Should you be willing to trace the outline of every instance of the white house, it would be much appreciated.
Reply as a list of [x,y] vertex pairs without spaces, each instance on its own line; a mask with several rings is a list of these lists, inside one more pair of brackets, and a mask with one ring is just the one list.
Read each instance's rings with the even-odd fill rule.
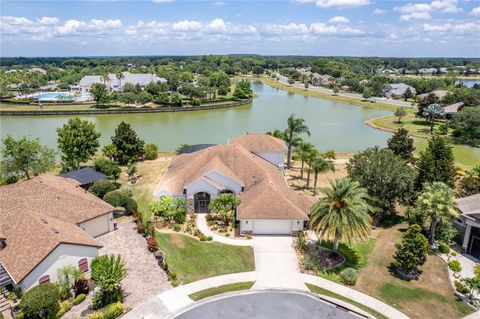
[[108,74],[108,80],[104,80],[101,75],[88,75],[83,77],[76,86],[72,86],[73,89],[77,89],[83,92],[89,92],[91,86],[95,83],[103,83],[110,87],[113,90],[117,91],[122,89],[127,82],[134,85],[138,85],[143,88],[150,83],[154,82],[155,83],[159,82],[163,83],[167,83],[167,79],[161,78],[154,74],[122,72],[124,78],[118,78],[117,75],[112,73]]
[[240,221],[240,232],[258,234],[289,234],[293,232],[303,230],[305,222],[308,218],[309,209],[312,203],[310,199],[290,189],[283,175],[283,164],[287,149],[284,142],[269,135],[257,134],[246,134],[229,141],[228,145],[216,145],[203,148],[192,148],[192,153],[183,153],[173,158],[154,193],[156,197],[169,196],[183,198],[187,201],[187,205],[189,213],[207,213],[210,200],[223,193],[232,193],[238,196],[241,203],[237,208],[236,219]]
[[94,238],[114,230],[113,215],[115,208],[81,188],[79,182],[72,179],[48,175],[41,175],[30,180],[0,187],[0,205],[1,209],[0,222],[0,287],[12,285],[21,287],[25,291],[36,285],[43,283],[58,281],[58,269],[67,265],[72,265],[89,274],[91,260],[98,255],[98,250],[101,246]]

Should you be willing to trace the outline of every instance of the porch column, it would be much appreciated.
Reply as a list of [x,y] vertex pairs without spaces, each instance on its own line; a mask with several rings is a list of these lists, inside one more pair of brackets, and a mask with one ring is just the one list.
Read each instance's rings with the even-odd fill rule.
[[466,252],[468,248],[469,239],[470,239],[471,228],[472,226],[467,222],[466,226],[465,233],[462,245],[462,249]]

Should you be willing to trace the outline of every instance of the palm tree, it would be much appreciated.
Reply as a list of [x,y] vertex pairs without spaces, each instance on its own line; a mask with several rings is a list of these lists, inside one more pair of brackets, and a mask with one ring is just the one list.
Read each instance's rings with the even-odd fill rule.
[[102,73],[102,79],[105,86],[106,84],[106,83],[110,81],[109,75],[107,70],[103,75]]
[[308,127],[305,123],[305,120],[301,118],[296,118],[292,113],[287,120],[287,128],[284,133],[285,137],[285,141],[287,144],[288,149],[287,164],[287,168],[291,168],[291,163],[292,147],[299,144],[301,140],[300,135],[305,133],[310,137],[310,132]]
[[415,211],[419,214],[424,216],[426,222],[430,222],[429,231],[429,243],[433,244],[435,236],[435,231],[438,224],[447,224],[457,217],[458,213],[455,208],[455,198],[452,190],[445,184],[441,182],[435,182],[430,185],[426,185],[423,192],[418,197],[415,207]]
[[120,92],[122,90],[122,86],[121,83],[122,79],[126,78],[125,77],[121,69],[117,69],[116,73],[115,74],[118,79],[119,83],[119,88],[118,88]]
[[310,226],[321,238],[333,241],[333,250],[336,251],[340,241],[350,243],[356,240],[367,238],[370,231],[371,218],[368,213],[373,210],[366,201],[368,195],[364,189],[359,186],[358,182],[352,181],[348,178],[338,178],[333,181],[330,179],[330,188],[322,188],[321,192],[326,196],[321,199],[311,208],[310,221]]
[[214,198],[209,204],[209,209],[214,211],[218,213],[222,218],[227,223],[231,221],[234,225],[235,217],[234,213],[237,206],[240,205],[240,201],[235,194],[223,193]]
[[307,178],[306,189],[308,190],[310,187],[310,178],[312,171],[313,165],[315,161],[315,160],[319,155],[318,151],[315,149],[312,150],[306,154],[305,161],[307,165]]
[[298,159],[302,160],[301,161],[301,179],[303,179],[304,175],[304,165],[310,154],[314,149],[314,145],[312,143],[306,142],[301,142],[298,146],[296,152],[297,150]]
[[127,273],[127,269],[123,260],[120,255],[115,255],[105,255],[94,258],[91,264],[91,275],[92,281],[100,286],[103,291],[109,293],[114,291],[120,288],[120,284],[122,280],[126,277]]
[[329,170],[333,172],[335,171],[335,166],[334,166],[332,161],[327,160],[322,156],[317,156],[312,163],[312,169],[314,173],[314,175],[313,196],[317,195],[316,194],[317,178],[319,173],[323,173]]

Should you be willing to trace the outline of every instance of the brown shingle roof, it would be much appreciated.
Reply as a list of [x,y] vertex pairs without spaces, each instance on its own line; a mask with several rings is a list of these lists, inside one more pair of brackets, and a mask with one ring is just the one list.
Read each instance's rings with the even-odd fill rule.
[[17,284],[22,280],[46,257],[59,245],[63,243],[100,247],[101,245],[75,224],[109,213],[115,209],[93,195],[83,190],[76,181],[56,176],[43,175],[27,181],[0,187],[0,205],[1,209],[0,224],[1,232],[6,239],[7,246],[0,251],[0,263],[5,267]]
[[287,148],[285,142],[280,139],[274,137],[266,134],[245,134],[236,138],[229,140],[228,145],[240,145],[247,149],[248,151],[253,152],[286,152]]
[[464,215],[480,214],[480,194],[476,194],[466,197],[457,199],[457,206],[461,213]]
[[[182,194],[184,186],[200,178],[211,170],[215,169],[228,176],[221,168],[226,167],[231,172],[244,184],[244,190],[240,196],[241,203],[238,208],[238,219],[308,219],[307,215],[312,202],[309,198],[298,194],[290,189],[278,168],[247,150],[241,145],[218,145],[193,153],[179,155],[172,159],[168,169],[157,188],[156,192],[167,191],[173,194]],[[221,165],[214,164],[221,163]]]

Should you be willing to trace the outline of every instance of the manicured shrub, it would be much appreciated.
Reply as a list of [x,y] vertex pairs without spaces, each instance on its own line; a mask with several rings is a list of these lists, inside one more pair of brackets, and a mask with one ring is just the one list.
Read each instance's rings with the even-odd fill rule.
[[19,312],[21,313],[18,313],[15,315],[15,319],[23,319],[25,318],[25,314],[23,312]]
[[458,292],[462,294],[466,294],[469,293],[469,290],[462,282],[458,281],[454,281],[455,289]]
[[207,237],[206,236],[202,234],[199,239],[201,240],[199,241],[207,241]]
[[53,315],[56,314],[59,309],[60,296],[58,286],[52,283],[48,283],[46,284],[42,284],[32,288],[24,294],[20,302],[20,308],[23,313],[28,316],[44,318],[48,318]]
[[213,237],[211,236],[207,236],[207,241],[212,241],[213,239]]
[[66,313],[71,310],[72,306],[69,302],[66,302],[62,304],[59,311],[56,313],[56,317],[57,319],[61,317]]
[[83,294],[76,295],[78,296],[74,298],[73,303],[75,305],[77,305],[81,303],[86,299],[86,295],[82,293]]
[[92,299],[92,305],[93,309],[98,310],[96,309],[101,309],[111,304],[118,302],[122,302],[124,298],[124,294],[123,290],[119,287],[117,287],[109,291],[107,291],[101,290],[96,293],[95,294]]
[[448,262],[448,265],[451,270],[455,272],[459,272],[463,269],[462,268],[458,260],[453,260]]
[[158,149],[157,145],[153,144],[145,144],[144,147],[144,153],[145,159],[150,160],[154,160],[158,158]]
[[173,228],[174,231],[179,232],[181,230],[181,226],[179,225],[174,225]]
[[106,193],[103,199],[105,201],[111,205],[115,207],[123,207],[125,201],[125,197],[120,191],[116,190]]
[[192,106],[200,106],[201,104],[201,100],[196,98],[192,99],[192,103],[191,101]]
[[340,273],[341,280],[343,284],[350,285],[355,285],[357,278],[357,271],[353,268],[344,268]]
[[88,319],[114,319],[118,317],[124,313],[125,312],[125,308],[122,303],[118,302],[117,302],[110,305],[99,311],[97,311],[88,315]]
[[444,254],[448,254],[450,252],[450,248],[447,244],[443,243],[441,244],[440,244],[438,248],[441,253]]
[[95,159],[94,165],[95,169],[100,172],[108,176],[108,178],[115,181],[116,180],[120,177],[121,171],[121,170],[118,164],[112,160],[103,157],[96,160]]
[[147,238],[147,245],[148,249],[150,252],[154,252],[159,250],[159,246],[157,240],[155,239],[156,238],[151,236]]
[[305,252],[307,245],[307,243],[305,237],[302,235],[300,235],[296,238],[295,243],[295,248],[301,252]]
[[480,264],[476,264],[478,265],[474,266],[474,272],[476,277],[479,278],[480,278]]
[[130,213],[134,214],[133,213],[137,212],[138,208],[138,204],[137,203],[133,198],[129,197],[125,197],[125,194],[124,196],[124,201],[123,206],[129,214]]
[[116,188],[114,184],[111,181],[107,180],[98,180],[97,182],[96,180],[92,186],[92,190],[94,194],[98,197],[103,198],[105,194],[115,190]]

